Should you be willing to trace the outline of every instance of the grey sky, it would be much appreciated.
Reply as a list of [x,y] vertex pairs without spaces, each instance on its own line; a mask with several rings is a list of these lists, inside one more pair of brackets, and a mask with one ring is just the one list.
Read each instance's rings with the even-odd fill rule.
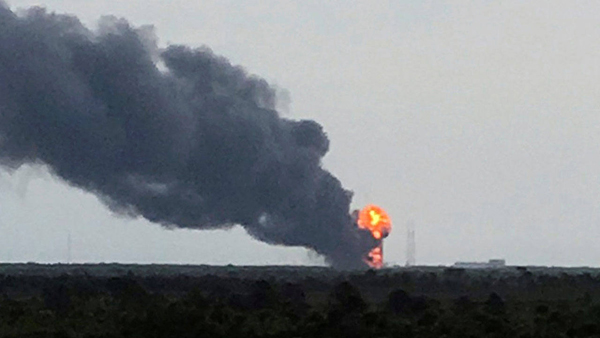
[[[396,227],[385,243],[386,261],[401,264],[405,261],[405,224],[410,218],[416,222],[417,262],[432,264],[503,257],[513,264],[568,265],[598,265],[600,250],[596,243],[600,236],[600,147],[599,80],[600,3],[589,1],[549,1],[542,2],[426,1],[259,1],[44,1],[8,0],[13,9],[44,4],[49,10],[76,15],[91,28],[100,16],[108,14],[124,17],[135,25],[154,24],[161,45],[180,43],[195,46],[205,45],[288,92],[291,101],[282,107],[285,116],[314,119],[323,125],[332,143],[324,165],[355,193],[353,205],[358,208],[371,201],[387,209]],[[304,249],[275,247],[254,241],[240,229],[228,231],[168,231],[142,220],[126,220],[115,217],[90,194],[70,188],[38,169],[28,167],[12,174],[0,173],[0,260],[53,262],[66,260],[66,233],[72,232],[74,261],[175,262],[218,264],[311,264]]]

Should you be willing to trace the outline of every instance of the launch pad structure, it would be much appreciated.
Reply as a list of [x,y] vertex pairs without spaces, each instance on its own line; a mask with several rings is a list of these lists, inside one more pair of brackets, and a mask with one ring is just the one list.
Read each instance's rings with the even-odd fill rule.
[[416,252],[415,229],[415,222],[411,220],[407,222],[407,230],[406,253],[406,267],[413,266],[416,264]]

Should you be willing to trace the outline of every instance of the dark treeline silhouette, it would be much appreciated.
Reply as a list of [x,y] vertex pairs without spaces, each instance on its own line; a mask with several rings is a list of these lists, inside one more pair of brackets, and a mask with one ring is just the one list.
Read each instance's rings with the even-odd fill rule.
[[395,337],[587,337],[600,335],[600,275],[596,272],[516,269],[471,271],[459,269],[397,269],[361,272],[339,272],[318,268],[232,268],[148,266],[144,267],[107,265],[93,268],[62,266],[53,267],[31,266],[30,270],[0,265],[0,337],[42,336],[67,337],[320,337]]

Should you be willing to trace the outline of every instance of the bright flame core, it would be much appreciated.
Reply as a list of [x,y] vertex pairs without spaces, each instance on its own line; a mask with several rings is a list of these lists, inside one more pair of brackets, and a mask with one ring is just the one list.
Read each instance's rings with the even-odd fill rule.
[[359,227],[370,231],[374,238],[378,241],[378,245],[370,251],[365,260],[368,265],[374,268],[381,268],[383,265],[383,256],[382,239],[388,236],[391,230],[391,220],[385,211],[380,207],[373,205],[368,205],[359,212],[357,222]]
[[385,211],[381,208],[377,206],[373,205],[368,205],[359,212],[358,217],[358,227],[369,230],[373,235],[374,239],[381,239],[387,236],[391,230],[391,222],[389,217]]

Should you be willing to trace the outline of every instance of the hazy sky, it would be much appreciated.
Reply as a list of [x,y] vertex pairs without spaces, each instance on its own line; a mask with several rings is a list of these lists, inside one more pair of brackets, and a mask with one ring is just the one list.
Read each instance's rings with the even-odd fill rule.
[[[89,28],[103,15],[122,16],[135,25],[153,25],[162,47],[172,42],[208,47],[287,92],[280,101],[283,116],[314,119],[323,125],[332,143],[324,165],[355,193],[354,208],[373,202],[388,210],[395,227],[384,244],[387,263],[405,264],[406,222],[415,220],[418,264],[450,264],[458,260],[484,260],[504,257],[509,264],[600,266],[600,91],[600,1],[552,1],[536,2],[508,1],[224,1],[172,1],[8,0],[13,10],[39,4],[55,12],[76,14]],[[64,185],[41,168],[25,167],[14,173],[0,172],[0,261],[64,262],[67,257],[67,233],[71,233],[73,262],[110,262],[239,264],[318,264],[301,248],[274,247],[255,241],[238,228],[228,231],[167,230],[141,219],[124,219],[114,216],[93,195]]]

